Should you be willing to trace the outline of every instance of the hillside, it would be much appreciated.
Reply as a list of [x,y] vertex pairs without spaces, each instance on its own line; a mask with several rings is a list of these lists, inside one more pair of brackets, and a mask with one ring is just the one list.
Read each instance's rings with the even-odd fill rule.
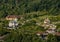
[[[0,0],[0,41],[3,42],[60,42],[60,0]],[[13,15],[22,16],[22,19],[18,19],[18,23],[19,23],[18,27],[14,29],[9,29],[8,24],[10,23],[8,22],[10,21],[6,20],[6,16],[8,16],[9,15]],[[46,27],[46,30],[44,26],[42,26],[44,23],[44,21],[47,17],[50,21],[49,26],[50,24],[54,24],[52,25],[56,26],[56,30],[55,27],[51,27],[54,28],[54,30],[55,28],[54,33],[50,32],[53,34],[48,33],[48,35],[45,35],[44,34],[46,31],[47,29],[48,31],[49,27],[50,26]]]

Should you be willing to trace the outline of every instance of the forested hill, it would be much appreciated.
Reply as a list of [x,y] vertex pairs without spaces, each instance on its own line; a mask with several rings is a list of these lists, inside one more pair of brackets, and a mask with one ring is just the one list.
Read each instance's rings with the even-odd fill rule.
[[20,15],[21,14],[33,12],[40,11],[47,11],[49,14],[56,15],[60,13],[60,0],[0,0],[0,18],[7,16],[5,15],[15,14]]

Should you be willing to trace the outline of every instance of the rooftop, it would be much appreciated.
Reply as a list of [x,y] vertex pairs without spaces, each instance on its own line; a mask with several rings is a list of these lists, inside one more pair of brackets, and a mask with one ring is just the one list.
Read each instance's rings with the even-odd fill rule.
[[19,18],[21,16],[15,15],[9,15],[5,18]]

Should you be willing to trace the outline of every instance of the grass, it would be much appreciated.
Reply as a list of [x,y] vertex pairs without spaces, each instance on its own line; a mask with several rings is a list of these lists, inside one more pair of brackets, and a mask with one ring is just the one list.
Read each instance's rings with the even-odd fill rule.
[[[9,30],[5,28],[6,29],[1,29],[3,28],[3,25],[0,24],[0,34],[4,34],[6,32],[10,32],[10,33],[6,39],[7,41],[8,42],[11,40],[11,41],[15,40],[15,36],[18,40],[19,37],[17,36],[22,35],[25,36],[25,34],[29,34],[27,35],[30,37],[29,35],[32,35],[34,38],[32,39],[35,39],[35,36],[36,34],[34,33],[39,32],[44,32],[45,30],[41,25],[37,25],[36,23],[43,24],[45,18],[48,17],[51,21],[51,23],[55,24],[57,27],[57,29],[60,28],[60,15],[55,16],[51,15],[48,15],[47,12],[42,13],[44,12],[34,12],[32,13],[28,13],[25,15],[29,16],[23,19],[18,21],[20,25],[19,25],[18,29],[14,30]],[[3,21],[0,22],[3,24],[7,24],[7,25],[9,24],[5,21],[1,22]],[[24,23],[24,25],[20,24],[23,23],[25,21],[28,20],[30,21]],[[1,31],[3,30],[3,32]],[[32,15],[31,16],[31,14],[32,14]],[[35,16],[34,17],[34,15],[35,15]],[[37,15],[37,16],[36,17],[36,15]],[[29,17],[30,16],[32,17]],[[26,20],[26,18],[27,18],[27,19]],[[59,21],[59,22],[58,23],[58,21]],[[19,35],[17,35],[17,34],[18,34]],[[23,38],[24,38],[24,37],[23,36]]]

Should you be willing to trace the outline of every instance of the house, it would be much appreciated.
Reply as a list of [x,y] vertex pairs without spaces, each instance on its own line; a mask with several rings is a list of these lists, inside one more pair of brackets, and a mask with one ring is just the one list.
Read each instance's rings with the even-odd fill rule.
[[49,26],[51,27],[47,28],[49,29],[45,31],[52,34],[55,33],[56,28],[53,24]]
[[50,25],[50,21],[47,17],[44,21],[43,25],[42,25],[45,29],[49,27]]
[[44,21],[44,24],[50,24],[50,21],[47,17]]
[[16,20],[20,17],[19,16],[15,15],[8,15],[7,17],[6,15],[6,20]]
[[47,39],[47,37],[48,33],[46,32],[37,32],[37,34],[35,35],[40,36],[38,37],[44,39],[42,40]]
[[18,22],[16,21],[11,21],[10,20],[9,25],[10,28],[14,28],[18,26]]
[[43,32],[37,32],[36,35],[39,36],[43,34]]
[[15,15],[8,15],[7,17],[6,15],[6,20],[9,20],[8,27],[10,28],[14,28],[18,26],[18,21],[17,21],[19,18],[19,16]]

